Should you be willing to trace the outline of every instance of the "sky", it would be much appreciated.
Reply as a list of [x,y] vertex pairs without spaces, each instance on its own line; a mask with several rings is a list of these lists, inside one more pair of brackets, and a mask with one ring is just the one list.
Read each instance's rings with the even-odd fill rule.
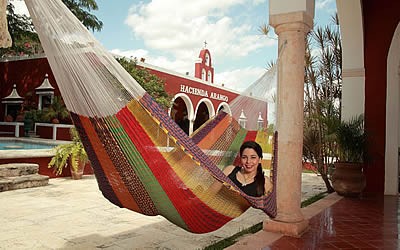
[[[268,63],[277,59],[277,37],[273,31],[267,36],[262,35],[259,29],[264,24],[268,24],[268,0],[151,0],[120,0],[116,1],[104,0],[96,0],[99,9],[92,13],[104,23],[101,32],[93,32],[96,39],[108,50],[113,53],[130,58],[145,58],[147,63],[183,74],[189,71],[189,75],[194,76],[194,66],[200,52],[205,46],[210,52],[215,74],[213,83],[237,91],[241,91],[260,77],[266,70]],[[315,25],[325,25],[330,23],[331,16],[336,12],[336,0],[315,0]],[[27,13],[24,2],[19,0],[8,0],[14,4],[17,13]]]

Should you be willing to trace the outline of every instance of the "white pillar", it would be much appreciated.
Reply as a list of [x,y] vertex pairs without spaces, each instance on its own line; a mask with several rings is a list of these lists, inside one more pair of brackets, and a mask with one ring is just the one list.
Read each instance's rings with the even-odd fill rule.
[[189,134],[190,136],[193,132],[194,126],[194,120],[190,119],[189,120]]
[[354,117],[364,113],[365,86],[364,51],[364,32],[362,12],[362,5],[361,1],[355,1],[337,0],[336,2],[339,21],[342,46],[342,99],[341,116],[342,120],[349,120]]

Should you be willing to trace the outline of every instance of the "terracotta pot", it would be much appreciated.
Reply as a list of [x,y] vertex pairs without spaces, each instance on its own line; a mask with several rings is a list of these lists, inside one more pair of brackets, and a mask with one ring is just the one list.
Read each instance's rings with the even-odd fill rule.
[[24,120],[24,115],[20,114],[16,116],[16,122],[23,122]]
[[366,185],[366,179],[363,173],[363,163],[355,163],[337,162],[333,165],[335,165],[335,169],[332,175],[331,182],[332,180],[332,185],[334,189],[339,195],[347,197],[355,197],[359,196],[364,189]]
[[7,115],[5,118],[5,122],[13,122],[13,117],[11,115]]
[[82,179],[83,174],[85,166],[85,163],[81,162],[80,162],[78,166],[78,169],[75,171],[74,172],[70,166],[71,175],[71,178],[75,180]]
[[53,123],[51,124],[59,124],[60,122],[57,118],[53,118],[51,122]]

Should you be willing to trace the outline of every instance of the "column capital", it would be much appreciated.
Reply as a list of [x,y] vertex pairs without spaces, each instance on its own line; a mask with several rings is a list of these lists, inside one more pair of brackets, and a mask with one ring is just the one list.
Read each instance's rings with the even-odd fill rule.
[[306,33],[313,28],[313,18],[308,14],[304,11],[298,11],[296,12],[292,12],[288,13],[271,15],[269,18],[269,24],[275,28],[275,32],[279,35],[281,32],[288,31],[297,31],[301,30],[305,32]]

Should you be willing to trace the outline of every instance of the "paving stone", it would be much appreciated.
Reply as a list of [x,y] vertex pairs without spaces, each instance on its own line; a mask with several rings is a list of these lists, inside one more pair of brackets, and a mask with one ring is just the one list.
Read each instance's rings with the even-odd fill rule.
[[[102,248],[111,250],[128,249],[175,249],[194,250],[201,249],[215,242],[228,237],[242,230],[265,220],[267,217],[262,211],[251,208],[242,215],[228,223],[220,229],[206,234],[196,234],[190,233],[174,225],[160,216],[146,216],[115,206],[103,197],[93,176],[85,176],[80,180],[73,180],[69,178],[50,179],[48,186],[0,192],[0,221],[2,228],[0,235],[0,249],[93,249]],[[313,184],[320,182],[319,187],[324,187],[321,177],[311,174],[303,178],[303,195],[311,196],[315,193]]]

